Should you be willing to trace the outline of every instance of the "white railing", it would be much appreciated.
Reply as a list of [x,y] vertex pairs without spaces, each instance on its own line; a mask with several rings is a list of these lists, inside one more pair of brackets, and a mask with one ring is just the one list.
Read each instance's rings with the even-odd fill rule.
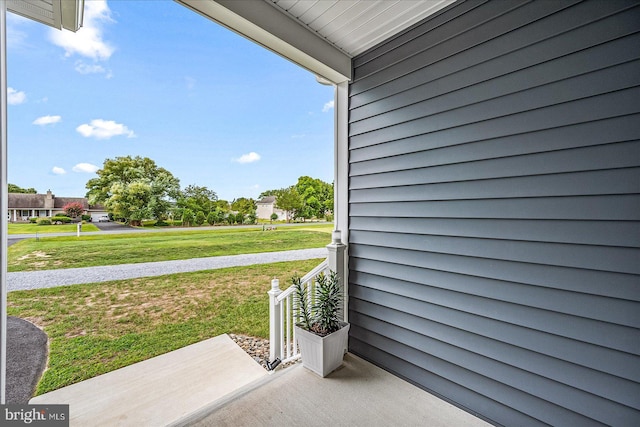
[[[298,359],[300,355],[296,342],[294,325],[298,321],[299,315],[294,296],[295,286],[289,286],[286,290],[281,291],[278,278],[271,280],[271,289],[268,293],[270,300],[270,352],[269,367],[277,365],[276,359],[283,363]],[[310,305],[313,303],[314,293],[317,278],[320,274],[332,271],[336,272],[342,284],[346,283],[345,254],[346,246],[341,242],[339,230],[333,231],[332,242],[327,247],[329,253],[327,258],[303,277],[301,281],[306,290]],[[347,307],[346,300],[347,294],[342,290],[345,296],[344,307]],[[346,322],[346,313],[342,312]]]
[[[300,357],[296,342],[294,325],[298,322],[299,318],[297,303],[294,296],[295,286],[290,286],[284,291],[280,290],[278,278],[271,281],[272,288],[269,292],[271,302],[270,307],[270,362],[279,359],[284,363],[295,360]],[[307,297],[311,304],[314,293],[316,278],[323,273],[327,274],[329,269],[328,262],[329,261],[325,260],[300,279],[307,292]]]

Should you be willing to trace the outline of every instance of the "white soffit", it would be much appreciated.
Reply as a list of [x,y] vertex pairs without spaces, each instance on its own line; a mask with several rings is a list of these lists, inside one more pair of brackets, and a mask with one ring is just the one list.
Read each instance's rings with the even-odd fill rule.
[[351,79],[351,58],[406,29],[414,24],[454,2],[455,0],[244,0],[176,0],[176,1],[275,52],[333,83],[340,83]]
[[14,13],[58,29],[65,29],[76,32],[82,25],[84,0],[5,0],[7,3],[7,10]]
[[300,0],[264,0],[271,2],[281,10],[347,54],[352,57],[356,56],[379,43],[395,35],[454,2],[454,0]]

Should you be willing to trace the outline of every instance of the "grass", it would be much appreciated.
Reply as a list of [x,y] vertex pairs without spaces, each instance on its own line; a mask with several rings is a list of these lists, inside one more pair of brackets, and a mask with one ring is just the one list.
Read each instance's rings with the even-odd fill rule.
[[215,256],[257,253],[322,247],[330,243],[331,226],[324,225],[319,227],[281,227],[274,231],[263,231],[257,228],[233,228],[227,229],[174,231],[147,233],[135,233],[111,235],[89,235],[41,238],[37,241],[33,239],[23,240],[11,246],[8,252],[8,271],[25,271],[110,265],[186,259]]
[[8,314],[29,320],[43,329],[50,338],[49,364],[37,388],[36,394],[41,394],[225,333],[231,333],[268,338],[269,328],[268,301],[267,293],[272,278],[277,277],[286,283],[294,274],[303,275],[317,265],[321,259],[278,263],[126,280],[24,291],[16,291],[8,293]]
[[[75,224],[47,225],[40,225],[28,223],[26,224],[8,223],[8,234],[23,234],[60,233],[71,232],[75,233],[77,229]],[[82,224],[82,232],[95,231],[100,231],[96,226],[90,223]]]

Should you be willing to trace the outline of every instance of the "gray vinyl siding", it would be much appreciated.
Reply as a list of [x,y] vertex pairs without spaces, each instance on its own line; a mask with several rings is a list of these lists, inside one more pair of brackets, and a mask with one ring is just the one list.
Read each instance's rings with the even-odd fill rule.
[[354,75],[349,97],[349,310],[351,351],[491,422],[504,425],[640,425],[640,3],[636,1],[513,1],[462,1],[354,59]]

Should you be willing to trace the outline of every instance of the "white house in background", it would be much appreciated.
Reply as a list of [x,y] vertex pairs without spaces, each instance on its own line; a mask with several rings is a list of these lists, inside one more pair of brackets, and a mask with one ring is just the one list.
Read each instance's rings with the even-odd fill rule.
[[275,213],[278,217],[277,220],[286,220],[286,213],[284,210],[276,208],[276,196],[267,196],[257,202],[257,207],[256,214],[259,219],[271,220],[271,215]]
[[83,214],[91,215],[92,219],[97,221],[100,216],[108,215],[104,207],[100,205],[89,205],[87,198],[67,197],[56,197],[50,190],[45,194],[8,193],[8,205],[9,221],[14,222],[27,221],[33,217],[50,217],[64,212],[63,207],[69,203],[75,202],[79,203],[83,206],[84,210]]

